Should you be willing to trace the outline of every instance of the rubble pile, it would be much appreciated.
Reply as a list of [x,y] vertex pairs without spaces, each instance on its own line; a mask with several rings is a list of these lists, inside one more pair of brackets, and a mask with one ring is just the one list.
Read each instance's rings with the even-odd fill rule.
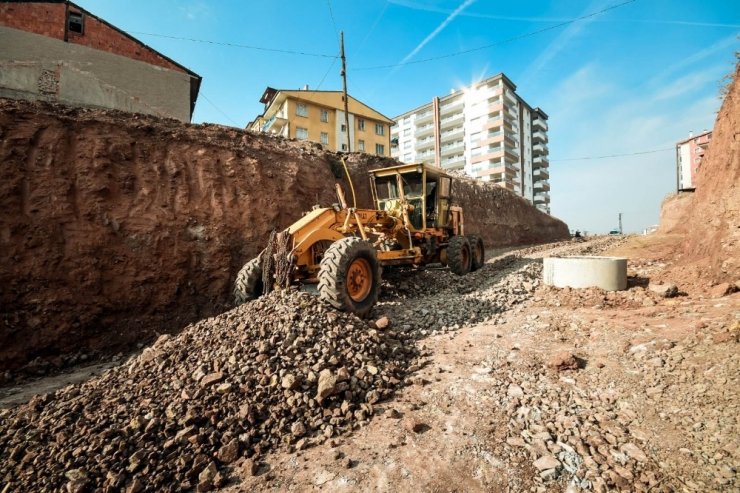
[[373,416],[373,404],[389,397],[402,380],[416,351],[405,335],[394,332],[385,319],[372,323],[331,309],[310,295],[292,290],[274,293],[220,315],[191,325],[175,338],[163,334],[157,342],[127,363],[81,385],[34,398],[30,403],[0,415],[0,491],[154,491],[207,490],[225,485],[233,468],[240,467],[253,474],[262,454],[281,445],[296,451],[352,430]]
[[[430,266],[422,268],[386,268],[383,274],[384,284],[376,311],[390,317],[398,331],[411,332],[420,337],[453,331],[463,327],[487,321],[497,321],[500,314],[528,300],[542,283],[542,261],[524,256],[547,250],[544,245],[519,250],[513,254],[501,256],[484,264],[481,269],[463,276],[457,276],[445,268]],[[624,238],[604,237],[584,243],[568,241],[555,244],[555,250],[566,255],[597,254],[623,242]],[[596,290],[594,296],[605,297],[604,291]]]
[[617,393],[582,389],[574,386],[567,376],[560,382],[549,373],[558,371],[546,365],[540,367],[510,371],[497,380],[499,393],[506,396],[506,411],[509,416],[507,441],[497,447],[502,456],[525,456],[532,462],[535,483],[543,484],[556,479],[580,489],[601,492],[612,490],[667,491],[646,443],[648,436],[635,421],[639,414],[628,405],[619,402]]

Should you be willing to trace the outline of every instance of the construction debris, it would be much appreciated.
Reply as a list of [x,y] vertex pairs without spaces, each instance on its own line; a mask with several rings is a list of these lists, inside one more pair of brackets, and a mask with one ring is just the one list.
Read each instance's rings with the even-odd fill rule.
[[35,398],[27,405],[5,412],[0,423],[0,481],[14,491],[83,491],[103,488],[137,490],[139,484],[150,490],[182,491],[197,488],[200,492],[226,484],[234,466],[254,475],[257,461],[268,451],[280,446],[298,450],[351,431],[373,416],[375,404],[389,397],[402,382],[416,351],[406,336],[388,328],[381,333],[356,317],[332,310],[312,296],[292,290],[278,291],[219,316],[193,324],[177,336],[161,336],[155,344],[129,362],[83,384]]

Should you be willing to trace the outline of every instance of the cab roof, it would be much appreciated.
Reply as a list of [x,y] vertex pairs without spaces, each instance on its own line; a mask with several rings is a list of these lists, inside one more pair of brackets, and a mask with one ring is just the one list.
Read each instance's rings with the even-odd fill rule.
[[424,170],[435,176],[440,176],[452,178],[452,176],[445,173],[443,169],[435,166],[423,163],[407,163],[399,165],[369,170],[369,173],[375,176],[385,176],[398,173],[420,172]]

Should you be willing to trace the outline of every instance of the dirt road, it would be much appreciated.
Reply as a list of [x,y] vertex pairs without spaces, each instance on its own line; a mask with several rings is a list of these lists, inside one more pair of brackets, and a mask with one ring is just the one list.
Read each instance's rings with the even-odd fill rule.
[[[441,268],[386,272],[384,290],[374,318],[388,317],[390,327],[377,329],[396,332],[403,340],[415,341],[420,354],[393,396],[365,408],[373,416],[353,422],[349,434],[321,435],[311,438],[285,437],[284,446],[225,463],[216,458],[225,491],[607,491],[612,489],[642,491],[732,491],[738,489],[738,378],[740,367],[738,348],[740,293],[714,299],[695,296],[664,298],[647,288],[648,277],[659,276],[666,264],[662,259],[642,258],[621,239],[603,238],[584,243],[561,243],[491,252],[485,268],[462,279]],[[607,293],[597,290],[556,290],[541,285],[541,257],[559,254],[596,254],[629,251],[630,288],[625,292]],[[115,478],[128,488],[147,483],[140,471]],[[135,373],[145,355],[134,359],[121,372]],[[46,392],[49,380],[33,384]],[[150,397],[143,405],[156,409]],[[190,485],[171,483],[172,490]],[[160,358],[159,367],[173,366]],[[211,482],[196,483],[205,490]],[[208,407],[219,402],[208,397]]]

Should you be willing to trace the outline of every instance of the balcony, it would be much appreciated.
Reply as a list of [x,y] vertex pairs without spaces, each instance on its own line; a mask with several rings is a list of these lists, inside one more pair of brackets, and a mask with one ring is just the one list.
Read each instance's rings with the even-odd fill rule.
[[446,169],[460,169],[464,168],[465,164],[465,157],[461,155],[459,156],[455,156],[442,160],[442,167]]
[[542,131],[534,131],[532,135],[533,142],[542,143],[546,143],[548,142],[548,138],[546,133]]
[[532,147],[533,153],[535,155],[541,155],[548,154],[549,150],[546,144],[537,144]]
[[533,170],[533,178],[541,180],[545,180],[549,178],[549,170],[545,167],[541,167]]
[[431,136],[434,132],[434,125],[430,123],[430,124],[424,126],[418,127],[417,128],[414,135],[418,139],[420,139],[426,136]]
[[462,138],[464,135],[464,127],[459,127],[441,133],[441,139],[444,143],[444,141],[456,140]]
[[281,133],[284,128],[287,124],[288,120],[284,118],[278,116],[278,114],[275,114],[262,125],[261,131],[266,132],[278,134]]
[[423,139],[417,140],[417,141],[415,145],[415,149],[417,152],[421,152],[427,149],[430,149],[434,147],[434,138],[432,137],[428,137]]
[[549,129],[547,122],[543,118],[537,117],[531,121],[534,129],[539,129],[544,131],[548,131]]
[[511,91],[507,90],[505,92],[505,96],[508,101],[514,104],[518,104],[518,100]]
[[433,118],[433,111],[429,110],[422,113],[416,114],[415,118],[414,123],[417,127],[424,125],[431,122]]
[[435,154],[433,150],[429,150],[431,151],[421,152],[423,153],[417,153],[416,156],[417,160],[426,161],[424,160],[434,159],[434,154]]
[[440,119],[440,128],[448,128],[456,124],[461,124],[464,120],[464,114],[461,112],[445,118]]
[[537,204],[546,204],[550,202],[550,197],[549,192],[541,192],[539,193],[535,193],[534,196],[534,203]]
[[548,180],[542,180],[534,183],[534,189],[535,193],[548,192],[550,191],[550,185]]
[[464,104],[464,100],[462,97],[454,101],[441,105],[440,106],[440,115],[449,114],[457,110],[462,110]]
[[453,153],[460,152],[464,151],[464,142],[460,141],[450,145],[446,145],[442,146],[440,152],[441,156],[448,156]]

